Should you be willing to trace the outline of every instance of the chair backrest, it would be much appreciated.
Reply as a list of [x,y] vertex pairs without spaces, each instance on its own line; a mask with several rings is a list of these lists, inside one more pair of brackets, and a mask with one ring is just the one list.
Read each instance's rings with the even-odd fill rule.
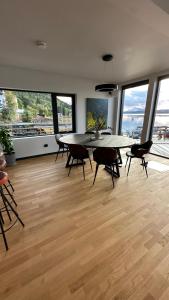
[[70,155],[75,159],[81,159],[88,158],[89,156],[88,150],[84,147],[82,145],[70,144],[69,143],[69,147]]
[[96,134],[92,131],[86,131],[85,134]]
[[112,148],[97,148],[93,153],[93,157],[94,161],[95,161],[99,164],[108,165],[112,165],[115,161],[117,158],[117,150]]
[[148,141],[146,142],[142,144],[141,143],[141,148],[145,149],[149,149],[147,150],[149,151],[153,143],[152,141]]
[[109,132],[101,132],[101,135],[111,135],[111,133]]
[[141,152],[145,152],[141,155],[148,153],[149,152],[151,147],[153,143],[152,141],[148,141],[142,144],[136,144],[132,145],[131,150],[131,152],[135,155],[139,153],[139,158],[141,154],[142,153],[137,151],[139,150],[145,150]]
[[62,148],[64,147],[64,143],[59,140],[62,136],[61,134],[55,134],[55,139],[57,144]]

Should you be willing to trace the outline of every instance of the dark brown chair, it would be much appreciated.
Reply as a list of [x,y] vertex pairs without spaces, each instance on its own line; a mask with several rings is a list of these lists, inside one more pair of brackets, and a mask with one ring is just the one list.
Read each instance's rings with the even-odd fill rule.
[[105,165],[110,167],[111,171],[112,180],[113,186],[114,188],[114,176],[113,178],[114,172],[114,167],[115,165],[118,170],[118,160],[117,151],[115,149],[109,148],[97,148],[93,153],[93,158],[96,163],[96,167],[95,174],[93,182],[94,185],[96,178],[99,166],[100,165]]
[[131,151],[126,152],[127,159],[125,167],[127,166],[128,160],[129,160],[128,170],[127,172],[127,176],[128,176],[130,168],[131,163],[131,159],[134,158],[140,158],[142,162],[143,170],[144,168],[147,176],[148,178],[147,166],[148,162],[145,161],[145,155],[148,154],[153,143],[152,141],[148,141],[142,144],[136,144],[132,145],[131,150]]
[[95,132],[91,131],[86,131],[85,134],[95,134]]
[[72,161],[69,168],[68,176],[69,176],[71,171],[71,167],[73,166],[73,161],[76,160],[77,160],[78,163],[79,159],[82,163],[83,169],[83,176],[85,181],[85,176],[84,163],[85,165],[84,159],[89,159],[91,168],[92,171],[92,165],[90,157],[88,150],[84,147],[80,145],[70,144],[69,147],[69,151],[72,158]]
[[101,135],[111,135],[111,133],[109,132],[101,132]]
[[64,153],[66,150],[67,156],[68,154],[68,146],[59,140],[61,136],[60,134],[56,134],[55,137],[56,143],[58,144],[59,148],[59,149],[56,156],[55,163],[57,160],[59,152],[60,153],[62,153],[62,158]]

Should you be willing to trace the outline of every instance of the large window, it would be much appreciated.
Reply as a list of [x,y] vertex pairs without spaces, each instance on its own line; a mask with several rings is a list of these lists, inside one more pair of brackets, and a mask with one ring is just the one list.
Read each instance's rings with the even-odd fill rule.
[[26,91],[6,90],[0,89],[0,127],[7,127],[10,131],[11,136],[17,137],[21,137],[43,135],[52,134],[60,132],[71,132],[75,131],[75,121],[74,96],[63,95],[60,97],[53,93],[46,93]]
[[61,133],[68,132],[74,132],[75,130],[75,101],[74,96],[70,95],[56,94],[54,96],[54,100],[56,103],[56,113],[54,108],[54,121],[56,117],[57,119],[57,131]]
[[167,157],[169,157],[169,78],[159,79],[158,94],[157,92],[156,107],[154,117],[154,125],[152,131],[152,135],[153,143],[152,152],[159,155]]
[[143,126],[144,116],[146,104],[148,87],[148,81],[144,81],[144,82],[126,86],[123,87],[122,94],[121,114],[120,127],[120,134],[124,135],[125,136],[131,137],[139,141],[141,137]]

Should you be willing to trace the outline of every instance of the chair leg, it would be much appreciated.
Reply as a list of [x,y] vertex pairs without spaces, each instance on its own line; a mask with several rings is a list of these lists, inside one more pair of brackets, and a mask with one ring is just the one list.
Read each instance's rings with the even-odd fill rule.
[[143,169],[144,171],[144,166],[145,168],[144,163],[144,158],[140,158],[142,159],[142,163]]
[[59,145],[59,149],[56,156],[55,163],[57,161],[58,155],[60,151],[60,147]]
[[126,164],[125,165],[125,169],[126,167],[128,162],[129,156],[127,156]]
[[10,249],[8,247],[8,245],[7,240],[5,234],[2,221],[1,220],[1,211],[0,213],[0,227],[4,242],[6,250]]
[[19,215],[16,210],[15,210],[11,204],[8,200],[3,193],[2,191],[3,202],[4,201],[6,205],[7,203],[7,207],[8,205],[9,207],[16,217],[23,227],[25,226],[21,219],[20,219]]
[[3,217],[2,212],[1,214],[1,209],[0,212],[0,219],[2,222],[3,225],[5,223]]
[[111,170],[111,174],[113,186],[114,189],[114,175],[113,177],[114,165],[113,167],[111,166],[110,165]]
[[99,164],[96,164],[95,177],[94,175],[93,185],[94,185],[96,178],[99,166]]
[[148,178],[147,165],[146,161],[145,163],[145,158],[143,158],[144,164],[145,169],[147,178]]
[[89,155],[89,159],[92,172],[93,171],[92,164],[90,156]]
[[4,186],[7,192],[11,198],[15,205],[16,207],[17,205],[17,204],[13,196],[10,192],[7,186],[5,184],[2,186]]
[[9,212],[8,207],[5,200],[6,200],[6,197],[3,192],[2,187],[0,193],[1,193],[2,201],[3,201],[6,212],[11,223],[12,220]]
[[63,145],[62,152],[62,158],[64,154],[64,147]]
[[74,159],[72,157],[72,162],[69,167],[68,177],[70,175],[71,169]]
[[130,156],[129,161],[128,169],[127,176],[128,176],[130,168],[131,162],[131,158]]
[[120,154],[120,149],[118,147],[117,151],[118,155],[118,160],[119,164],[120,164],[124,163],[122,161],[121,152]]
[[13,192],[14,192],[14,189],[12,184],[10,180],[8,178],[8,182]]
[[84,164],[84,160],[82,160],[83,172],[83,176],[85,181],[85,173]]

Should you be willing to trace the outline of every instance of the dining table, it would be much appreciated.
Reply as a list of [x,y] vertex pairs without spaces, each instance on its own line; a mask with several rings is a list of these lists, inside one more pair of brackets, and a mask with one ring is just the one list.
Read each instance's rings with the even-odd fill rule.
[[[93,148],[91,149],[100,148],[113,148],[117,150],[118,155],[119,159],[119,164],[117,165],[121,166],[122,165],[122,161],[120,153],[120,149],[132,147],[131,146],[137,142],[132,138],[120,135],[102,135],[98,138],[96,139],[94,134],[85,134],[71,133],[73,134],[68,134],[61,137],[59,140],[63,143],[69,146],[69,145],[74,144],[81,145],[87,148]],[[66,168],[70,167],[71,154],[69,154],[66,164]],[[114,172],[114,176],[116,177],[120,177],[119,167]],[[109,166],[105,166],[105,170],[110,173],[111,173],[110,167]],[[77,164],[73,164],[73,166],[77,165],[82,163],[75,163]]]

